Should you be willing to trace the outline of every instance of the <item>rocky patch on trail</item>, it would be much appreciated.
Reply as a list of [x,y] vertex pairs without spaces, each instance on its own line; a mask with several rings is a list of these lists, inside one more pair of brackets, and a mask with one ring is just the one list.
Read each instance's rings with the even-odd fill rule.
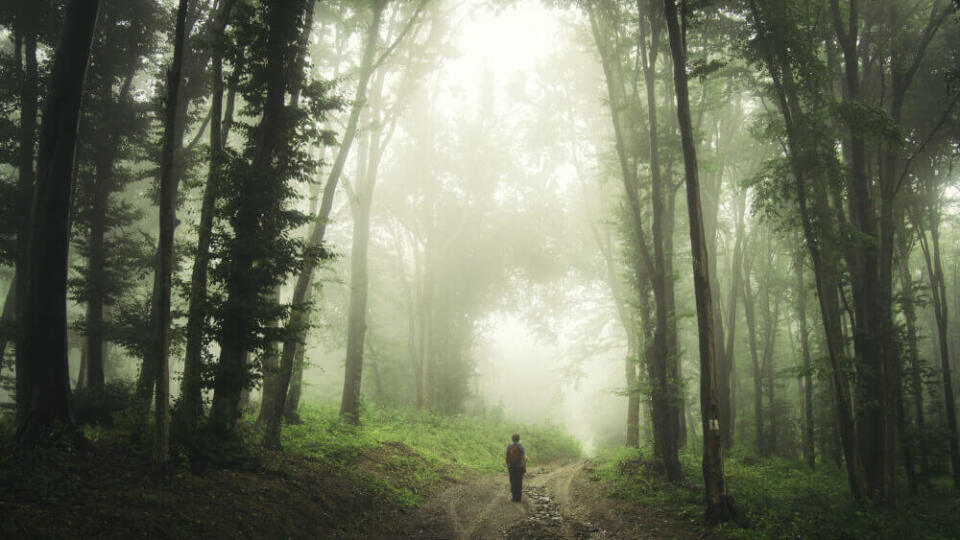
[[509,540],[571,539],[582,540],[604,540],[613,538],[599,527],[591,523],[574,520],[562,514],[557,503],[543,486],[533,486],[525,489],[524,496],[529,506],[529,512],[526,518],[508,527],[504,532],[504,539]]

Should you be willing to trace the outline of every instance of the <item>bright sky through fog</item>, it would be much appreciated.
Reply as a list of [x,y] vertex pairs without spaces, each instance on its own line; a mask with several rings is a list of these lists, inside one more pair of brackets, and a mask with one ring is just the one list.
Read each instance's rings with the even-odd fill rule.
[[[584,376],[578,381],[571,381],[564,373],[570,362],[569,344],[562,339],[555,343],[546,343],[536,338],[520,316],[501,310],[491,315],[482,339],[486,345],[481,350],[478,364],[479,386],[488,406],[501,406],[510,419],[561,424],[582,441],[590,452],[599,404],[618,403],[610,390],[621,382],[609,379],[610,365],[615,365],[622,353],[618,351],[587,360],[583,366]],[[509,115],[513,106],[506,90],[511,81],[549,61],[563,35],[562,12],[546,8],[541,0],[522,0],[498,12],[481,0],[467,0],[455,15],[458,57],[447,62],[438,78],[440,91],[435,96],[437,107],[443,114],[453,118],[476,110],[484,70],[489,71],[494,82],[495,109],[498,115]],[[562,184],[563,170],[553,170],[554,180]],[[536,81],[537,77],[523,77],[528,81]],[[573,177],[571,166],[567,175]]]
[[[484,0],[466,0],[455,16],[458,40],[456,47],[462,53],[460,57],[448,62],[441,78],[445,80],[448,89],[455,94],[461,94],[465,103],[470,104],[475,103],[483,69],[488,69],[499,87],[518,72],[532,69],[540,59],[548,55],[553,48],[559,24],[555,13],[543,6],[539,0],[523,0],[496,13]],[[443,108],[456,107],[457,103],[445,102]]]

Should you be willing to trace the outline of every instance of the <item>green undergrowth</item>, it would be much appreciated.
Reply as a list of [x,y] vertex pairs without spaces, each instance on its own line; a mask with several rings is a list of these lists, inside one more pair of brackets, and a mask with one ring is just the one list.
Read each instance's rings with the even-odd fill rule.
[[[828,465],[812,473],[800,462],[774,458],[746,463],[734,457],[725,460],[725,472],[730,492],[750,523],[747,527],[731,524],[720,526],[714,531],[728,538],[747,539],[793,538],[880,539],[951,539],[960,537],[960,501],[947,482],[933,482],[917,496],[901,493],[896,508],[878,508],[865,503],[857,504],[850,499],[844,471]],[[596,457],[594,475],[606,484],[613,496],[634,501],[657,512],[679,519],[700,522],[704,508],[700,457],[689,451],[681,457],[686,480],[678,484],[667,483],[653,463],[649,451],[625,448],[607,449]]]
[[416,506],[432,488],[444,481],[455,481],[472,474],[503,470],[504,451],[512,433],[519,433],[527,452],[528,464],[532,466],[558,460],[577,458],[582,452],[578,441],[555,426],[521,424],[488,418],[459,415],[443,415],[406,409],[375,407],[362,411],[360,427],[341,421],[335,406],[308,405],[301,408],[302,424],[286,426],[283,435],[283,446],[289,452],[299,453],[352,471],[375,489],[386,491],[406,506]]

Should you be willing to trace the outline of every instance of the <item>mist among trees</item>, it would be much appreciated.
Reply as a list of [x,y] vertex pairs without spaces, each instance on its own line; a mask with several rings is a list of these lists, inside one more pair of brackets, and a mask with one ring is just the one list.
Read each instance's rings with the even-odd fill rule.
[[[0,6],[0,404],[8,470],[43,453],[51,466],[66,453],[125,456],[163,484],[188,470],[328,471],[359,470],[343,485],[390,485],[382,499],[312,497],[330,519],[286,536],[401,537],[423,535],[589,538],[591,534],[760,537],[952,537],[959,533],[960,453],[956,403],[960,340],[960,4],[951,0],[373,0],[334,2],[319,0],[16,0]],[[454,483],[483,496],[514,430],[530,433],[529,453],[545,457],[529,485],[547,499],[441,526],[421,519]],[[639,505],[628,527],[571,508],[601,494]],[[14,490],[3,506],[36,517],[44,513]],[[644,514],[655,507],[674,523],[655,533]],[[35,528],[39,517],[0,534],[64,534]],[[372,508],[403,508],[404,520],[365,515]],[[320,494],[349,489],[320,482]]]

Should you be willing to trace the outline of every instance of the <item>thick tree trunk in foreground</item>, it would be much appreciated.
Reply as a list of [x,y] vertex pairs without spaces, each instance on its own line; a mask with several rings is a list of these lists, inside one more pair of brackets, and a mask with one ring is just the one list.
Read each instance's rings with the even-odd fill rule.
[[710,277],[700,202],[697,158],[690,115],[686,70],[686,47],[679,23],[675,0],[663,0],[674,66],[674,80],[677,104],[677,113],[683,153],[689,218],[694,285],[696,298],[700,356],[700,391],[703,439],[703,471],[705,486],[706,511],[705,518],[708,523],[716,523],[732,519],[734,515],[733,501],[728,492],[723,470],[722,441],[720,432],[713,327],[713,310],[710,286]]
[[18,428],[18,440],[21,445],[31,446],[43,440],[58,424],[69,428],[72,424],[68,403],[69,391],[69,372],[67,359],[66,318],[67,266],[75,147],[83,86],[100,0],[72,0],[67,7],[61,36],[55,55],[51,84],[44,110],[38,154],[37,181],[34,194],[28,250],[28,270],[22,324],[22,354],[23,392],[16,397],[23,405],[25,414]]

